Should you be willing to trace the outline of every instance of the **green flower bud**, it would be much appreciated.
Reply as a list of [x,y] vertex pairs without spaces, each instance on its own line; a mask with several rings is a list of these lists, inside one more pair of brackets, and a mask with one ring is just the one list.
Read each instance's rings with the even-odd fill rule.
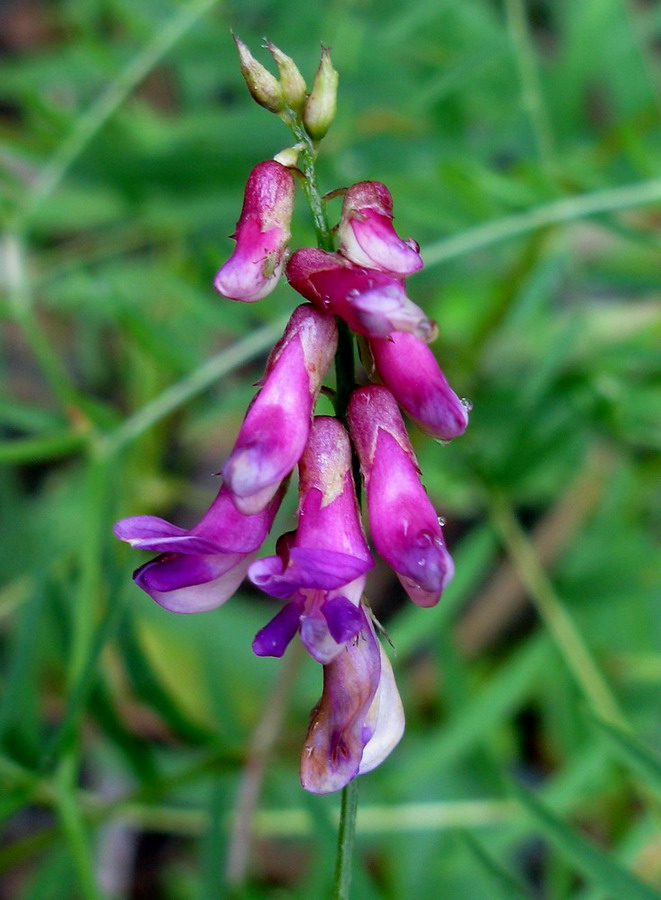
[[303,113],[303,122],[308,133],[316,143],[323,138],[335,116],[337,91],[339,76],[332,64],[329,48],[322,46],[321,61],[315,77],[311,93],[306,102]]
[[240,66],[242,74],[250,92],[256,102],[270,111],[277,114],[281,113],[285,107],[285,98],[281,84],[265,67],[254,58],[247,46],[235,34],[233,36],[240,58]]
[[286,104],[297,113],[301,112],[307,97],[307,89],[305,81],[294,61],[271,42],[267,41],[265,46],[271,54],[278,67],[280,75],[280,82]]

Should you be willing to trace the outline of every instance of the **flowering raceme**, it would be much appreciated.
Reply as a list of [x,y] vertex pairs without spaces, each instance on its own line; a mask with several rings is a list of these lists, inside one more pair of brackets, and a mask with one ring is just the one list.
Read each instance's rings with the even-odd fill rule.
[[[114,533],[133,547],[159,554],[134,572],[135,582],[164,608],[179,613],[208,611],[225,603],[246,576],[266,594],[285,603],[257,633],[252,646],[256,655],[281,657],[297,634],[309,654],[323,666],[323,694],[311,717],[299,772],[304,789],[317,793],[333,792],[380,764],[400,741],[404,727],[404,714],[390,663],[377,637],[365,593],[368,572],[375,564],[362,526],[353,473],[361,466],[371,541],[415,604],[426,608],[437,603],[454,573],[440,521],[425,488],[399,407],[428,435],[444,443],[463,433],[467,424],[467,404],[451,389],[428,344],[437,334],[436,324],[408,297],[405,279],[423,267],[417,243],[400,238],[393,226],[393,199],[386,185],[366,180],[330,194],[344,196],[338,227],[327,228],[313,172],[317,147],[334,116],[337,76],[325,47],[310,95],[294,61],[271,43],[265,44],[279,68],[279,80],[260,64],[237,37],[242,71],[255,100],[291,127],[297,143],[251,171],[235,235],[236,250],[215,276],[215,289],[226,298],[254,303],[273,291],[284,269],[290,286],[309,302],[297,306],[266,364],[265,373],[222,470],[222,484],[215,499],[198,524],[187,531],[155,516],[137,515],[117,522]],[[303,180],[315,217],[320,247],[300,247],[287,262],[295,189],[294,175]],[[298,465],[299,495],[296,527],[279,536],[273,556],[256,557],[274,521],[291,474]],[[362,336],[367,379],[379,382],[356,387],[351,332]],[[336,416],[314,416],[321,389],[332,395]],[[335,391],[323,387],[332,359],[337,369]]]

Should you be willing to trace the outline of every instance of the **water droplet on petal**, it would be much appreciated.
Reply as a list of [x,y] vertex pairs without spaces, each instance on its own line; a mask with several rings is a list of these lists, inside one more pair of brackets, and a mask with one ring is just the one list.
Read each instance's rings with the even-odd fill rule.
[[466,411],[469,412],[473,409],[473,404],[471,400],[467,398],[461,398],[460,402]]
[[443,527],[446,523],[446,519],[442,516],[439,516],[438,518],[438,522],[439,526]]

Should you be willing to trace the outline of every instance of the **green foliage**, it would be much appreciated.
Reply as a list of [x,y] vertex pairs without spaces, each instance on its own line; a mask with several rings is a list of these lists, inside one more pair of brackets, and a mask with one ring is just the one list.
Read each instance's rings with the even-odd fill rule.
[[[296,299],[286,284],[255,307],[220,301],[211,287],[214,271],[227,256],[248,170],[292,142],[284,125],[252,103],[239,73],[230,27],[256,50],[263,33],[293,57],[311,85],[321,41],[331,46],[340,81],[337,119],[323,143],[319,169],[323,191],[366,179],[384,180],[393,191],[398,232],[420,239],[428,267],[409,282],[410,293],[441,325],[435,350],[452,385],[475,404],[467,434],[446,447],[413,433],[427,488],[443,516],[458,575],[437,609],[412,609],[385,573],[369,598],[395,647],[391,655],[407,714],[406,737],[382,768],[361,779],[354,889],[363,898],[538,896],[555,900],[659,897],[661,618],[659,607],[661,336],[658,223],[661,204],[661,16],[654,4],[607,0],[524,0],[291,2],[39,0],[8,3],[0,71],[1,237],[0,442],[0,817],[6,829],[0,867],[7,897],[289,898],[330,895],[338,798],[303,796],[295,772],[309,713],[321,691],[319,668],[299,659],[272,661],[253,658],[249,641],[275,607],[247,589],[220,610],[187,619],[154,607],[130,581],[139,557],[112,537],[113,520],[143,511],[193,523],[209,502],[265,358]],[[279,684],[290,696],[258,797],[248,875],[232,888],[227,861],[237,849],[231,819],[244,798],[247,756],[255,759],[254,733]],[[298,246],[314,238],[301,196],[293,227]],[[275,530],[290,527],[291,500]]]

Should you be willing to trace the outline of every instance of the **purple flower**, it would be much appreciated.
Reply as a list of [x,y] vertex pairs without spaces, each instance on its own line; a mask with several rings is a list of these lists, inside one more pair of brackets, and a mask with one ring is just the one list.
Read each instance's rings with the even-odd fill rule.
[[286,275],[292,287],[319,307],[342,317],[353,331],[371,337],[385,337],[395,331],[412,332],[424,341],[432,340],[436,333],[436,326],[406,295],[402,279],[380,271],[351,265],[341,255],[314,248],[305,248],[294,252],[286,267]]
[[339,252],[356,265],[379,270],[397,276],[406,276],[421,269],[423,264],[417,243],[412,240],[401,240],[393,228],[392,197],[387,187],[379,182],[364,181],[353,185],[346,192],[338,231],[339,241]]
[[362,530],[351,470],[350,439],[337,419],[318,416],[313,422],[308,443],[300,462],[300,493],[297,531],[283,536],[278,542],[275,555],[253,562],[248,571],[250,580],[271,596],[290,600],[280,612],[257,634],[253,643],[254,652],[261,656],[282,656],[288,643],[300,629],[302,643],[314,658],[324,664],[329,663],[363,625],[359,607],[365,583],[365,573],[374,565]]
[[276,161],[268,160],[258,164],[251,172],[246,185],[243,206],[234,236],[236,247],[233,254],[217,273],[214,283],[216,290],[226,298],[246,302],[253,302],[262,299],[274,290],[281,275],[285,262],[295,195],[294,178],[289,170]]
[[325,373],[335,353],[337,342],[337,328],[332,316],[317,310],[309,304],[304,304],[295,310],[281,339],[272,352],[267,363],[263,386],[250,405],[231,454],[222,471],[224,481],[238,510],[246,515],[255,514],[266,506],[277,490],[279,484],[295,467],[303,452],[308,436],[313,409]]
[[397,401],[425,433],[438,440],[447,441],[465,432],[468,421],[468,409],[451,389],[432,352],[427,345],[412,334],[394,333],[387,339],[370,339],[370,346],[378,375]]
[[116,536],[136,548],[159,553],[158,557],[141,566],[134,574],[134,579],[139,586],[164,608],[177,613],[191,613],[207,611],[221,605],[232,596],[245,576],[247,570],[268,533],[281,501],[283,490],[276,494],[265,508],[256,515],[244,516],[237,511],[224,485],[200,522],[190,530],[185,530],[155,516],[143,515],[126,518],[116,523],[113,530]]
[[436,513],[420,480],[418,465],[396,402],[389,390],[381,386],[372,385],[355,391],[350,402],[348,415],[352,439],[360,459],[365,484],[371,535],[377,550],[395,571],[404,588],[415,603],[426,607],[435,605],[454,572],[452,560],[445,547],[441,528]]
[[360,629],[331,662],[324,666],[324,684],[322,698],[313,713],[302,755],[300,773],[302,786],[310,792],[322,794],[340,790],[357,775],[369,772],[383,761],[399,742],[404,730],[404,714],[390,663],[376,637],[372,624],[361,603],[359,610],[362,621]]

